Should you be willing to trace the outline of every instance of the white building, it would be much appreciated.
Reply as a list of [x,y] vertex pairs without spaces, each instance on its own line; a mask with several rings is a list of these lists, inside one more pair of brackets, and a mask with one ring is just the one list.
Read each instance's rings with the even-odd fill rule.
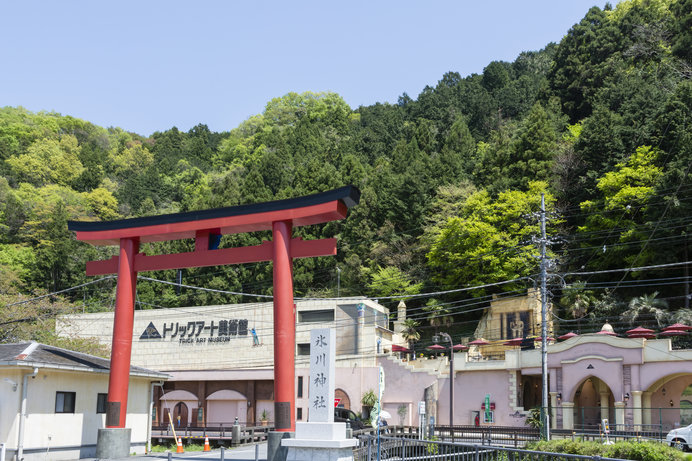
[[[32,460],[58,460],[91,457],[95,456],[98,428],[105,428],[105,412],[108,387],[109,360],[60,348],[32,342],[12,344],[0,344],[0,441],[5,442],[7,451],[7,459]],[[153,385],[169,378],[165,374],[137,367],[131,367],[126,427],[131,428],[131,452],[143,454],[147,443],[151,418],[150,405]]]

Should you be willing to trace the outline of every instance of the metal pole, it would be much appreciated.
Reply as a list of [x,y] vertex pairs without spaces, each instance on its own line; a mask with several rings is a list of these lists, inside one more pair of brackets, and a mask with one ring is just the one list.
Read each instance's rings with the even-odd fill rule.
[[453,343],[452,339],[450,335],[446,333],[441,333],[450,343],[450,404],[449,414],[450,434],[453,442],[454,438],[453,426],[454,424],[454,360],[454,356]]
[[541,350],[542,372],[542,404],[541,411],[542,435],[545,440],[550,440],[550,423],[548,411],[548,384],[547,349],[547,299],[546,294],[547,288],[546,277],[547,279],[546,248],[546,224],[545,201],[544,194],[541,194],[541,307],[542,327]]
[[337,266],[336,268],[337,272],[337,297],[340,297],[340,277],[341,271],[340,267]]

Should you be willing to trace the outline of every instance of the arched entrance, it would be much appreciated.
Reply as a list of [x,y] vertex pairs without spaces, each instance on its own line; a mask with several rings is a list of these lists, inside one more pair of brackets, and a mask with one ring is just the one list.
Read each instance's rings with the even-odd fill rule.
[[350,399],[348,395],[344,390],[340,389],[335,389],[335,399],[340,399],[340,400],[337,406],[343,408],[350,409]]
[[213,393],[207,397],[207,412],[208,410],[207,422],[209,426],[226,426],[234,423],[236,417],[240,424],[247,424],[247,398],[239,392],[232,390],[220,390]]
[[654,430],[667,431],[674,428],[692,424],[692,374],[683,372],[671,374],[663,377],[651,384],[643,394],[642,405],[642,419],[645,427],[650,427]]
[[173,417],[174,423],[176,427],[186,427],[188,424],[188,414],[189,414],[187,405],[183,402],[178,402],[174,408]]
[[[192,415],[190,409],[197,408],[198,404],[198,399],[196,395],[188,391],[182,390],[173,390],[162,395],[159,400],[162,406],[163,424],[170,424],[169,412],[173,423],[177,427],[187,427],[192,425],[191,417]],[[180,416],[180,423],[178,423],[178,416]]]
[[542,380],[541,376],[523,375],[521,378],[520,390],[521,388],[520,399],[520,404],[526,411],[541,406],[542,390]]
[[574,399],[574,429],[590,430],[597,429],[602,419],[607,419],[612,422],[615,422],[614,395],[606,383],[597,377],[591,376],[583,381],[577,388]]

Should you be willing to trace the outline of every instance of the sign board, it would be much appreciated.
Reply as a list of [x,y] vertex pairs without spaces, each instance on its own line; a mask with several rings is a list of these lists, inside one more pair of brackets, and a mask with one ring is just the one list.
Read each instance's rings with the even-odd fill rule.
[[385,389],[385,376],[383,367],[379,366],[379,400],[381,401],[383,393]]
[[310,352],[309,413],[308,422],[325,422],[332,423],[334,419],[334,409],[327,403],[335,401],[334,393],[335,387],[335,329],[312,329],[311,333]]
[[426,410],[426,406],[425,401],[419,401],[418,408],[418,414],[421,415],[425,415]]
[[334,398],[334,406],[335,408],[338,407],[338,406],[341,401],[341,399],[339,398]]
[[602,422],[602,427],[603,431],[605,434],[609,434],[610,430],[609,429],[609,423],[608,419],[603,419]]
[[138,339],[142,341],[149,341],[154,340],[176,342],[180,344],[207,344],[230,343],[237,338],[247,337],[250,330],[247,319],[218,320],[215,324],[215,320],[202,320],[196,318],[189,321],[163,322],[163,327],[160,332],[152,320]]
[[485,413],[485,421],[491,421],[492,419],[490,404],[490,394],[486,394],[485,399],[485,403],[484,407]]

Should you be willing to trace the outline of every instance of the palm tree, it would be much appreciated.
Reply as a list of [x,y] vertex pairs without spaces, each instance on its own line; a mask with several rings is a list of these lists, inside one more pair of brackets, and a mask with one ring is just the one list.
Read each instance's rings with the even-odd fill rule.
[[573,319],[577,320],[577,330],[580,331],[580,321],[588,312],[590,306],[596,302],[596,298],[592,290],[586,290],[586,282],[576,282],[564,290],[560,303],[565,310]]
[[656,321],[658,327],[660,327],[662,322],[669,316],[665,310],[668,306],[666,300],[656,299],[658,292],[654,292],[653,294],[636,297],[631,299],[628,305],[628,309],[622,313],[623,319],[627,321],[629,325],[633,325],[636,319],[643,314],[651,313]]
[[411,318],[404,320],[403,324],[403,328],[401,333],[404,340],[406,340],[415,357],[414,342],[420,339],[420,333],[415,329],[420,325],[417,321]]
[[428,320],[431,326],[435,328],[435,332],[437,335],[438,327],[442,326],[449,329],[453,322],[449,309],[443,307],[436,299],[431,299],[423,309],[424,311],[428,312],[427,320]]

